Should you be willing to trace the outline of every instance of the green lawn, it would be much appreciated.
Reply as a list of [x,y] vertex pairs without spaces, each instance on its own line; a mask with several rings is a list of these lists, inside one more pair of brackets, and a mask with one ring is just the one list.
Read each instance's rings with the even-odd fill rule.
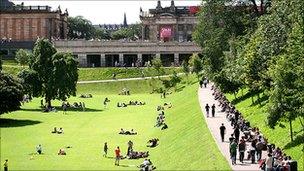
[[[289,155],[294,159],[298,161],[298,166],[299,170],[304,170],[304,131],[301,127],[299,119],[293,122],[293,131],[295,136],[294,138],[294,142],[290,142],[290,137],[289,122],[283,122],[277,126],[273,130],[267,126],[267,98],[260,98],[264,100],[261,105],[257,104],[252,104],[251,96],[246,95],[247,91],[244,91],[244,97],[242,98],[241,91],[237,96],[240,100],[234,100],[234,95],[227,95],[228,99],[233,102],[234,101],[238,110],[242,112],[246,119],[250,121],[251,125],[259,127],[262,133],[268,138],[269,142],[277,145],[278,147],[283,148],[285,153]],[[253,100],[258,100],[255,96]]]
[[[155,69],[151,68],[117,68],[119,67],[113,68],[108,67],[106,68],[79,68],[79,81],[96,80],[103,80],[112,79],[113,77],[113,73],[117,74],[116,75],[116,78],[133,78],[145,76],[145,77],[150,76],[157,76],[158,74]],[[17,64],[14,60],[3,60],[3,71],[4,71],[13,75],[15,76],[23,69],[28,67],[26,66],[21,66]],[[181,67],[167,67],[162,69],[165,71],[161,74],[164,75],[168,75],[173,74],[174,71],[178,73],[183,72]]]
[[[120,167],[114,166],[114,159],[102,157],[103,143],[108,141],[109,147],[109,156],[114,157],[114,147],[120,146],[123,155],[126,155],[127,143],[131,139],[134,143],[134,150],[141,151],[150,151],[150,158],[158,170],[231,170],[226,160],[219,151],[203,119],[197,96],[197,84],[190,85],[176,93],[171,94],[165,99],[161,99],[159,94],[149,94],[150,88],[147,81],[129,81],[122,84],[131,90],[131,96],[121,96],[116,94],[121,85],[96,84],[78,85],[78,96],[82,93],[93,93],[93,98],[83,99],[76,97],[69,99],[70,102],[78,101],[84,101],[88,110],[86,111],[70,111],[65,115],[60,111],[56,113],[43,113],[39,111],[40,99],[35,99],[30,103],[24,105],[21,110],[8,114],[1,115],[1,163],[8,157],[10,169],[21,170],[114,170],[139,170],[135,166],[140,164],[144,159],[134,160],[122,159]],[[174,107],[165,110],[166,119],[169,129],[162,131],[158,128],[153,127],[157,116],[156,106],[165,102],[171,102]],[[115,103],[130,100],[139,100],[144,101],[148,104],[144,106],[130,106],[126,108],[117,108]],[[135,129],[139,134],[135,136],[124,136],[118,134],[120,128],[131,129]],[[156,137],[160,139],[159,145],[155,148],[151,149],[146,146],[146,142],[150,139]],[[65,134],[59,135],[50,133],[55,126],[64,128]],[[44,155],[32,155],[35,151],[35,146],[42,143]],[[58,150],[67,146],[72,146],[72,148],[66,149],[67,155],[62,157],[57,155]],[[102,101],[107,96],[111,101],[107,109],[102,106]],[[61,102],[55,101],[52,105],[59,106]],[[113,89],[103,88],[108,86],[114,87]]]

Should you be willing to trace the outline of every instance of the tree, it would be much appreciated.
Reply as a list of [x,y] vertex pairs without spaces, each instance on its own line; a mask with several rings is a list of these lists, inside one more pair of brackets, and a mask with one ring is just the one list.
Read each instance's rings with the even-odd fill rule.
[[293,141],[292,121],[298,118],[302,121],[304,114],[302,110],[304,105],[304,74],[303,70],[304,66],[304,49],[303,51],[304,43],[304,29],[303,19],[298,18],[300,22],[296,22],[293,24],[292,31],[289,36],[287,43],[286,54],[279,57],[277,61],[276,65],[272,66],[270,71],[274,86],[270,94],[269,112],[268,119],[268,124],[272,129],[278,122],[288,120],[290,127],[290,133],[291,141]]
[[23,66],[28,64],[31,58],[31,54],[32,55],[28,50],[20,49],[16,52],[16,56],[15,59],[19,64]]
[[1,70],[0,75],[0,102],[1,100],[0,107],[0,114],[6,113],[20,109],[21,103],[23,96],[23,88],[19,81],[13,78],[11,75],[4,73]]
[[77,16],[75,17],[69,17],[68,20],[68,37],[72,39],[90,39],[95,37],[95,31],[96,31],[90,20],[85,19],[83,16]]
[[193,54],[190,59],[189,61],[190,65],[192,68],[192,72],[196,73],[198,80],[199,78],[199,73],[202,71],[203,67],[202,62],[199,56],[197,55],[199,54]]
[[152,61],[152,66],[157,72],[158,76],[162,75],[162,74],[164,71],[162,67],[162,62],[160,58],[156,57],[154,57]]
[[[33,59],[30,65],[30,70],[34,70],[27,73],[19,74],[22,76],[23,74],[23,80],[25,80],[27,75],[33,79],[29,83],[37,84],[41,83],[41,85],[31,85],[31,89],[30,87],[29,90],[33,90],[40,91],[35,93],[31,92],[36,98],[39,94],[46,99],[47,106],[51,106],[51,100],[57,99],[60,100],[66,100],[71,95],[75,96],[76,92],[76,85],[78,78],[78,71],[77,67],[78,63],[73,57],[70,53],[63,53],[57,52],[53,45],[46,39],[38,39],[35,45],[33,55]],[[35,78],[37,73],[39,79]]]

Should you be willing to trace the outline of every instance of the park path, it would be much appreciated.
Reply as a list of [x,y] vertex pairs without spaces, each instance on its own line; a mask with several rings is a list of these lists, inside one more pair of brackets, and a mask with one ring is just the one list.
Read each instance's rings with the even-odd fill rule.
[[[233,128],[232,127],[226,118],[226,114],[225,113],[220,111],[220,107],[218,107],[218,103],[214,98],[212,94],[214,90],[211,90],[211,84],[207,84],[207,88],[199,88],[198,93],[200,105],[206,122],[211,133],[213,137],[216,142],[219,149],[227,160],[234,171],[256,171],[260,170],[258,164],[251,164],[251,161],[246,160],[247,156],[247,154],[245,151],[245,156],[244,163],[239,163],[238,152],[237,155],[237,163],[236,165],[232,165],[231,163],[229,149],[229,141],[228,139],[233,132]],[[214,104],[215,104],[216,108],[215,118],[209,117],[207,118],[205,110],[205,105],[208,103],[210,107]],[[223,122],[226,128],[225,142],[221,141],[219,128]],[[247,149],[249,148],[249,144],[247,144]],[[211,116],[211,108],[210,110],[210,116]]]
[[[95,83],[99,83],[114,82],[123,81],[138,80],[143,80],[147,79],[158,78],[158,76],[152,76],[154,77],[150,76],[152,77],[144,77],[128,78],[113,79],[105,80],[97,80],[83,81],[79,81],[76,83],[81,84]],[[159,78],[163,78],[172,76],[172,73],[171,75],[167,75],[159,76]],[[178,76],[185,74],[183,73],[177,73]]]

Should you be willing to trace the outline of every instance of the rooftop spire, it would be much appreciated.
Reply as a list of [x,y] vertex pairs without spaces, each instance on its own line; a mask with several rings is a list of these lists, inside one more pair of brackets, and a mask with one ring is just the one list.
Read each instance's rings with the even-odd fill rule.
[[162,1],[158,0],[157,3],[156,9],[161,9],[162,8],[161,3],[161,2]]
[[124,16],[123,27],[127,27],[128,25],[127,24],[126,13],[124,13]]

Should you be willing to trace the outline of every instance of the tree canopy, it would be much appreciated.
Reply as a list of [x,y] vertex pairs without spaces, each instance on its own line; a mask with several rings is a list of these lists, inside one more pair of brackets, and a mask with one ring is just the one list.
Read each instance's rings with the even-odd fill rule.
[[27,92],[35,97],[41,96],[45,98],[46,103],[51,107],[51,100],[57,99],[60,100],[65,100],[72,95],[75,96],[76,94],[76,85],[78,78],[78,68],[77,70],[78,63],[73,57],[70,53],[65,53],[57,52],[53,45],[46,39],[38,39],[35,45],[33,53],[33,59],[29,65],[29,70],[23,70],[20,74],[19,72],[19,77],[23,79]]
[[11,75],[5,73],[1,71],[0,74],[0,102],[1,100],[0,107],[0,114],[6,113],[20,109],[21,103],[23,96],[23,88],[19,81],[11,76]]

